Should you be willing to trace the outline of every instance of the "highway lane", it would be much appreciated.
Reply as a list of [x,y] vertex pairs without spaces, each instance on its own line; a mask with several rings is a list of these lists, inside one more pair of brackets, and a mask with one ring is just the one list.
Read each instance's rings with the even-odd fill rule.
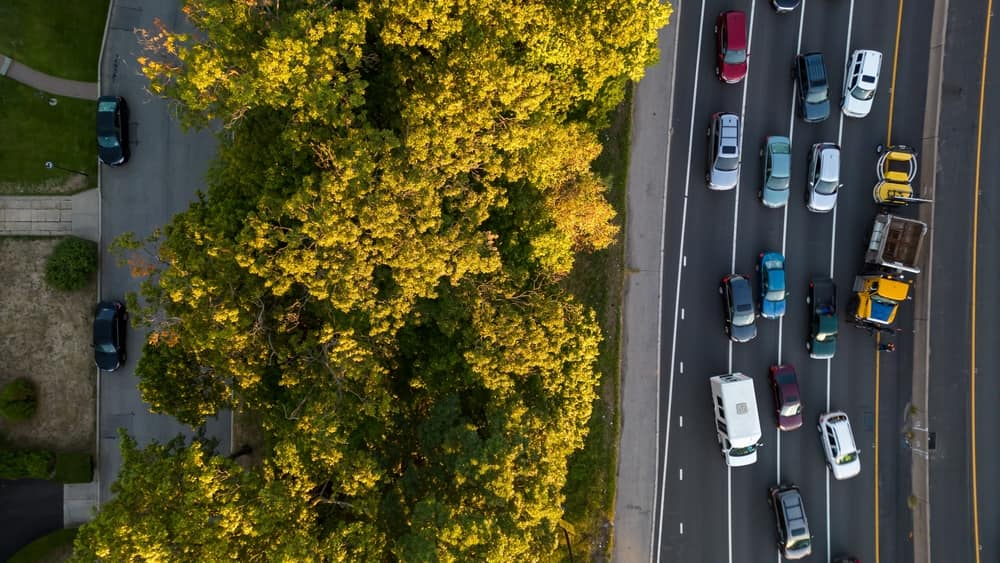
[[[118,3],[114,6],[103,57],[102,93],[124,96],[130,107],[131,159],[126,165],[113,169],[104,166],[102,173],[101,295],[103,299],[124,299],[125,293],[138,291],[138,280],[131,276],[128,267],[118,267],[107,251],[110,241],[125,232],[133,232],[140,239],[149,235],[154,228],[166,226],[174,214],[184,210],[195,197],[196,191],[205,189],[204,176],[215,150],[215,139],[210,131],[182,131],[166,101],[153,96],[147,91],[148,81],[140,74],[136,58],[143,54],[136,38],[135,27],[152,29],[153,18],[160,18],[169,29],[191,31],[176,0],[151,0],[138,7]],[[102,372],[98,396],[100,447],[99,455],[100,503],[112,499],[110,487],[122,467],[117,428],[124,428],[143,446],[154,440],[164,442],[179,434],[191,435],[191,430],[172,417],[149,412],[149,406],[141,400],[134,371],[147,331],[130,327],[127,341],[128,361],[115,373]],[[230,414],[227,410],[207,422],[207,435],[219,438],[218,451],[230,452]]]
[[[660,491],[662,507],[654,547],[663,561],[765,561],[778,557],[773,544],[773,517],[765,502],[766,487],[781,480],[801,485],[819,558],[846,551],[874,561],[874,469],[869,451],[874,442],[874,343],[867,333],[842,324],[838,357],[831,363],[809,360],[803,347],[808,321],[804,300],[809,277],[835,272],[842,311],[848,301],[851,280],[860,267],[863,239],[873,217],[874,146],[885,140],[894,35],[896,6],[856,6],[851,20],[851,3],[806,2],[805,11],[777,17],[767,4],[707,2],[702,16],[701,2],[686,2],[682,10],[674,120],[675,140],[692,137],[689,171],[687,144],[674,143],[669,180],[664,325],[663,376],[674,370],[673,397],[662,397],[661,425],[671,408],[670,449]],[[716,14],[723,9],[744,9],[753,20],[750,73],[747,80],[742,177],[739,193],[709,193],[702,178],[705,157],[704,128],[712,111],[742,112],[743,88],[720,84],[713,75],[714,39],[712,27]],[[722,333],[721,306],[714,289],[735,259],[735,270],[752,274],[754,258],[761,249],[780,249],[785,245],[791,294],[789,311],[782,323],[760,319],[758,340],[731,348]],[[755,377],[765,445],[755,466],[727,471],[716,450],[707,377],[735,369]],[[852,24],[851,48],[875,48],[886,54],[876,108],[864,121],[846,120],[842,130],[838,111],[849,20]],[[793,93],[790,72],[801,22],[803,51],[820,50],[826,55],[834,110],[829,121],[813,126],[791,119]],[[844,152],[843,189],[834,238],[834,216],[808,213],[802,204],[806,153],[813,142],[841,140]],[[828,484],[814,423],[828,403],[851,414],[859,446],[864,450],[862,475],[850,481]],[[755,198],[760,176],[759,147],[764,135],[791,132],[793,140],[793,186],[787,221],[782,210],[764,209]],[[805,406],[806,425],[798,431],[777,435],[766,377],[767,366],[780,360],[797,365]],[[915,133],[910,143],[919,141],[926,68],[928,23],[908,29],[900,46],[916,70],[903,75],[912,94],[897,112]],[[903,353],[893,365],[882,367],[888,376],[882,391],[889,407],[883,433],[892,449],[898,449],[898,404],[910,386],[896,371],[906,371]],[[900,536],[895,515],[899,492],[891,487],[883,504],[883,520],[893,524],[884,537]],[[883,452],[880,468],[884,481],[895,483],[902,468]],[[884,561],[907,560],[911,555],[897,552],[882,545]],[[698,51],[700,65],[695,79],[695,62],[689,54]],[[930,2],[911,2],[914,10],[926,8]],[[685,226],[683,252],[679,246],[682,222]],[[831,265],[831,248],[835,241],[838,251]],[[678,268],[683,279],[677,288]],[[677,314],[677,332],[671,331]]]
[[[987,2],[976,2],[949,13],[945,50],[937,183],[931,314],[931,332],[929,428],[936,433],[936,450],[932,452],[930,472],[932,560],[976,562],[970,456],[972,441],[970,409],[972,312],[974,306],[980,312],[977,324],[978,405],[979,487],[981,516],[979,541],[984,546],[981,561],[996,561],[998,556],[995,534],[998,519],[990,501],[996,499],[996,487],[987,482],[997,474],[997,459],[993,449],[996,409],[991,405],[997,395],[990,371],[998,367],[990,315],[995,309],[996,259],[990,256],[989,242],[994,231],[993,214],[998,199],[992,186],[997,170],[995,159],[999,145],[995,133],[985,120],[979,226],[977,303],[971,295],[974,199],[976,175],[976,143]],[[996,119],[996,113],[987,106],[986,118]],[[995,71],[988,76],[988,83],[995,84]],[[992,475],[983,470],[992,467]]]
[[[997,180],[1000,176],[1000,133],[993,124],[1000,122],[1000,110],[995,106],[996,93],[1000,87],[1000,74],[996,66],[1000,58],[1000,38],[997,34],[996,19],[992,18],[986,66],[985,95],[981,120],[982,132],[980,181],[980,195],[978,211],[977,276],[976,298],[972,305],[976,309],[975,390],[976,465],[977,473],[976,485],[978,518],[978,542],[981,547],[980,562],[1000,561],[1000,505],[996,502],[1000,497],[1000,487],[996,478],[1000,473],[1000,457],[997,453],[997,428],[1000,428],[1000,410],[994,405],[1000,394],[1000,381],[996,376],[1000,368],[1000,347],[996,347],[995,326],[996,313],[1000,310],[1000,294],[997,281],[1000,270],[1000,259],[997,255],[994,242],[1000,234],[1000,196],[997,189]],[[985,28],[985,8],[979,20],[981,28]]]

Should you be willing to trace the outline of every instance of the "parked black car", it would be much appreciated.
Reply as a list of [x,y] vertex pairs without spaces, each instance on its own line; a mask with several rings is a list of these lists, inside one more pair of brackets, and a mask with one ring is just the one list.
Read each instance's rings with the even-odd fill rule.
[[124,303],[117,301],[102,301],[96,306],[93,328],[93,344],[95,355],[95,363],[101,369],[107,371],[115,371],[126,359],[126,329],[128,316]]
[[123,98],[114,96],[103,96],[98,99],[96,123],[98,154],[100,161],[110,166],[118,166],[124,164],[129,159],[128,140],[128,111],[127,106]]

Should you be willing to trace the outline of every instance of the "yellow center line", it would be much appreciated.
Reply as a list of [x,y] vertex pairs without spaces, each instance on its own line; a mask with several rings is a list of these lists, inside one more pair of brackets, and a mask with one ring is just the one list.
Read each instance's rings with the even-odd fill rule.
[[970,442],[974,535],[973,549],[976,563],[980,563],[977,474],[976,433],[976,316],[978,225],[980,182],[982,150],[982,125],[983,119],[987,62],[992,14],[992,0],[988,0],[980,82],[980,93],[977,126],[977,143],[974,190],[973,240],[972,251],[971,302],[970,383],[970,418],[971,438]]
[[[875,406],[874,477],[874,519],[875,559],[876,563],[880,563],[880,545],[879,496],[879,410],[880,388],[880,365],[879,348],[881,341],[880,333],[876,337],[875,360]],[[897,75],[899,50],[899,44],[901,33],[901,27],[904,4],[904,0],[899,0],[897,14],[897,25],[893,53],[892,73],[890,83],[889,110],[886,139],[886,147],[891,146],[894,105],[895,84]]]
[[893,55],[893,65],[890,86],[889,115],[888,119],[886,147],[891,146],[891,139],[894,108],[894,98],[895,86],[898,64],[899,43],[901,34],[901,22],[903,11],[904,0],[899,0],[897,18],[897,27]]

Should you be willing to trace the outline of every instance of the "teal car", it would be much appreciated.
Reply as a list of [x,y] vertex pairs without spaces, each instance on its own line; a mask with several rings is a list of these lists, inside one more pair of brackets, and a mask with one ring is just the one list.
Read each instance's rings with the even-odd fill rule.
[[760,312],[762,317],[769,319],[777,319],[784,316],[786,309],[785,260],[782,254],[775,252],[761,252],[758,257],[757,269],[760,273]]
[[788,200],[791,172],[791,143],[789,137],[779,136],[767,136],[764,146],[761,150],[763,177],[762,188],[757,193],[764,206],[772,208],[779,208],[785,206]]

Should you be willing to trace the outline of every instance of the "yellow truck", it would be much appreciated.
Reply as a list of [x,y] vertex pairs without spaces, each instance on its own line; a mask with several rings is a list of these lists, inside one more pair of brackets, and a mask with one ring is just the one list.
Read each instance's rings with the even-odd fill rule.
[[855,324],[864,328],[879,330],[892,330],[895,322],[900,304],[909,298],[910,283],[883,273],[876,273],[856,276],[852,289],[855,293],[854,304],[852,308]]

